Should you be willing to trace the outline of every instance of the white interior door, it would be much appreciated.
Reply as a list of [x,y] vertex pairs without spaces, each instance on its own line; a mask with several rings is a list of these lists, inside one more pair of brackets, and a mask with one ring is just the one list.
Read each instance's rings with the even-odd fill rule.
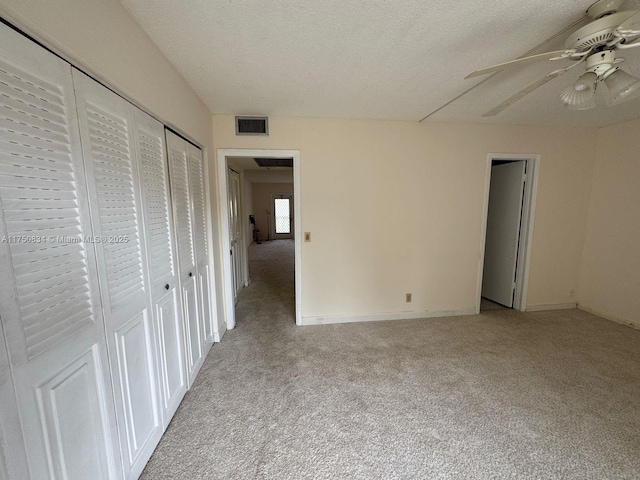
[[516,265],[521,223],[525,175],[525,161],[516,161],[492,166],[491,171],[489,199],[482,288],[482,296],[493,301],[509,307],[513,307],[513,296],[515,288]]
[[240,187],[240,174],[231,169],[228,169],[228,176],[229,186],[228,190],[229,196],[229,208],[230,216],[229,221],[230,229],[230,236],[231,260],[233,277],[234,293],[236,299],[243,286],[242,249],[242,229]]
[[181,298],[178,286],[177,267],[175,257],[175,243],[173,233],[173,221],[170,202],[168,168],[163,125],[141,110],[134,108],[133,112],[135,141],[142,182],[145,233],[147,242],[153,315],[157,344],[160,388],[162,395],[161,408],[164,428],[166,428],[187,390]]
[[173,212],[178,250],[178,272],[180,280],[187,351],[188,384],[191,386],[204,360],[204,333],[200,319],[199,304],[199,297],[196,284],[196,266],[194,242],[194,234],[189,176],[187,142],[170,131],[166,131],[166,137],[169,161],[170,181]]
[[144,233],[142,225],[142,206],[133,133],[132,105],[74,68],[73,73],[94,237],[90,241],[96,249],[109,356],[119,422],[120,443],[126,478],[137,478],[153,452],[164,430],[160,410],[160,396],[157,374],[156,342],[152,319]]
[[[0,315],[6,338],[30,478],[101,479],[122,478],[115,413],[93,246],[83,240],[91,234],[91,227],[70,65],[0,23],[0,240],[0,270],[4,273],[0,288]],[[9,438],[8,442],[20,442],[20,438]],[[8,405],[2,402],[3,417]]]

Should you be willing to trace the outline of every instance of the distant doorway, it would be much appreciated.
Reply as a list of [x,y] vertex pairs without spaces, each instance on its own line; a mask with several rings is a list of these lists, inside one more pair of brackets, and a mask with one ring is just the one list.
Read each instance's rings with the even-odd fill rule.
[[533,227],[533,212],[537,179],[537,156],[503,156],[494,155],[489,158],[490,163],[487,193],[486,195],[484,252],[477,312],[505,308],[513,308],[525,311],[528,270],[529,249]]

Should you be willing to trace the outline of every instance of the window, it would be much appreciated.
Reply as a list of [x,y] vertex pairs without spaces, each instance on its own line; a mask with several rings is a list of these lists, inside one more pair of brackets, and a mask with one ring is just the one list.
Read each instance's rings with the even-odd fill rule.
[[275,198],[275,234],[287,234],[291,233],[290,203],[290,200],[287,198],[280,198],[282,199]]

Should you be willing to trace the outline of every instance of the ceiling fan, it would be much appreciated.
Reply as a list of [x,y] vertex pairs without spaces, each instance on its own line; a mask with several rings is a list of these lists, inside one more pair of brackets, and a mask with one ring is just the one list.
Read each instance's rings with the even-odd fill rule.
[[605,100],[607,104],[613,105],[630,100],[640,94],[640,79],[619,68],[625,60],[618,55],[619,51],[640,46],[640,10],[618,11],[625,0],[599,0],[586,10],[587,15],[592,21],[570,35],[565,42],[565,49],[525,57],[478,70],[468,75],[466,79],[542,60],[556,61],[561,60],[574,60],[574,64],[553,71],[519,91],[482,116],[487,117],[496,115],[538,88],[579,65],[585,64],[585,72],[576,81],[565,88],[560,95],[560,99],[566,107],[578,110],[590,109],[596,107],[595,94],[602,83],[606,88]]

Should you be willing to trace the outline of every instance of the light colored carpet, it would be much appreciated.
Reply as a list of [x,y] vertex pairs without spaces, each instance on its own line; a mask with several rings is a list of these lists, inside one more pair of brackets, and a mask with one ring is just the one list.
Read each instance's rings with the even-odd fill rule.
[[483,297],[481,299],[480,311],[483,312],[491,310],[501,310],[509,308],[505,306],[492,301]]
[[508,309],[489,311],[476,316],[303,327],[293,325],[293,244],[289,241],[272,241],[250,247],[252,285],[243,291],[238,307],[237,327],[213,348],[141,478],[149,479],[640,479],[640,332],[576,310],[522,313]]

